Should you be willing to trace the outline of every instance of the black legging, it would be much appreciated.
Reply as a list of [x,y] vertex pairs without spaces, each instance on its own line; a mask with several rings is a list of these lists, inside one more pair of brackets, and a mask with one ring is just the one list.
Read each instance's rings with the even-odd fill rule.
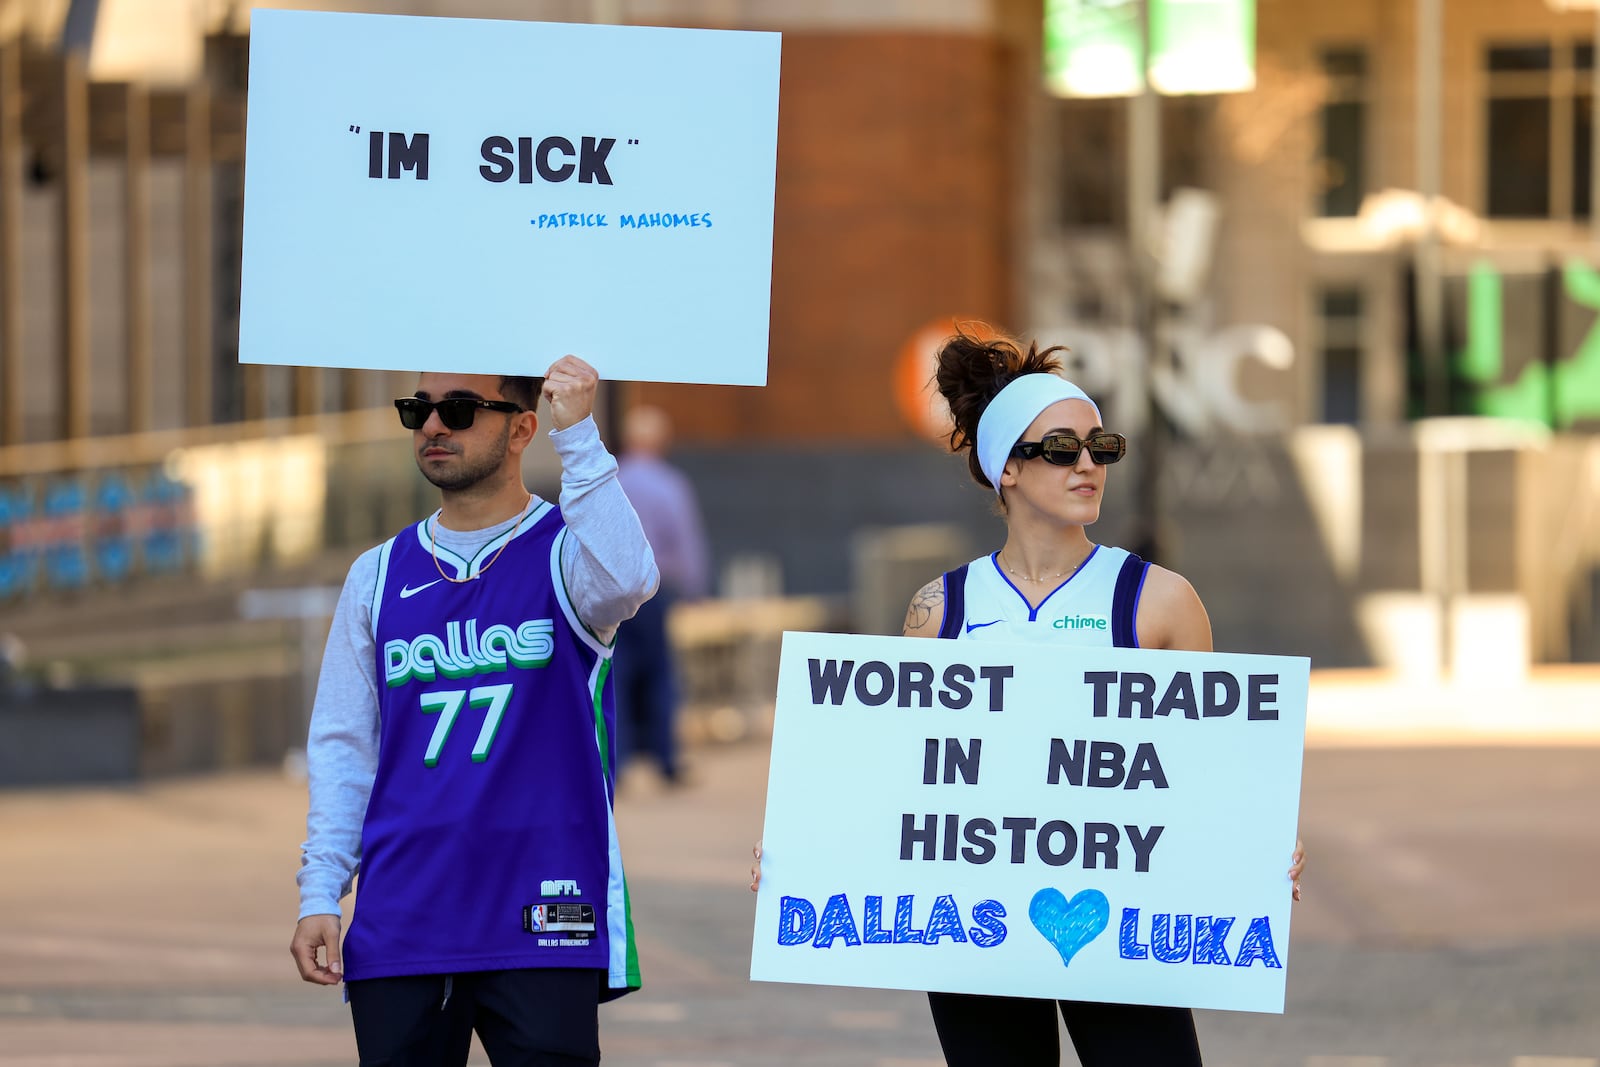
[[1060,1050],[1055,1012],[1058,1005],[1082,1067],[1199,1067],[1202,1063],[1191,1010],[1185,1008],[1033,999],[929,992],[930,1008],[948,1067],[1060,1067]]

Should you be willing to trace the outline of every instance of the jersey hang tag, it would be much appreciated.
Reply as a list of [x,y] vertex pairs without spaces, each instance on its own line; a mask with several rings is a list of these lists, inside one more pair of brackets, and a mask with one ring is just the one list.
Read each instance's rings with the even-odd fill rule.
[[523,923],[525,931],[533,934],[562,933],[570,937],[587,938],[592,937],[596,929],[596,913],[593,905],[579,902],[560,902],[524,906]]

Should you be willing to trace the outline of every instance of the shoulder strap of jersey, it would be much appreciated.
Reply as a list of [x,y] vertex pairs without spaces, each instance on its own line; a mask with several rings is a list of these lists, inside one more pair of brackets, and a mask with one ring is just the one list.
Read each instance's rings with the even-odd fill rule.
[[370,629],[375,642],[377,637],[380,612],[383,601],[391,555],[398,539],[401,534],[391,538],[382,545],[379,554],[375,587],[369,607]]
[[964,595],[968,564],[963,565],[943,575],[945,597],[944,604],[944,613],[937,637],[944,639],[952,639],[958,637],[965,614]]
[[1113,593],[1112,616],[1113,643],[1115,647],[1137,648],[1138,644],[1136,628],[1136,612],[1139,596],[1149,564],[1134,553],[1129,552],[1120,568]]

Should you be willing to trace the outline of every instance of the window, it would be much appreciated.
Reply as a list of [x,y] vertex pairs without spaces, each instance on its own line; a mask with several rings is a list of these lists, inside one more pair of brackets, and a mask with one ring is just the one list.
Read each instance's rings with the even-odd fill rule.
[[1057,105],[1059,120],[1060,198],[1059,205],[1061,223],[1068,227],[1124,225],[1127,147],[1124,134],[1126,102],[1118,100],[1091,99],[1087,100],[1063,100]]
[[[1065,99],[1056,103],[1059,169],[1058,219],[1065,228],[1126,226],[1129,99],[1125,98]],[[1208,187],[1205,177],[1211,115],[1214,107],[1210,98],[1199,96],[1160,97],[1160,195],[1163,201],[1178,187]]]
[[1358,214],[1366,189],[1367,56],[1364,47],[1324,49],[1319,60],[1327,85],[1320,121],[1321,145],[1318,173],[1320,203],[1319,214],[1323,216],[1353,216]]
[[1525,42],[1489,44],[1485,52],[1486,85],[1485,138],[1486,153],[1485,214],[1492,218],[1543,218],[1563,220],[1587,218],[1590,210],[1592,72],[1595,58],[1592,43],[1567,46]]
[[1319,308],[1322,397],[1322,422],[1351,424],[1359,422],[1362,349],[1361,343],[1363,302],[1360,289],[1339,287],[1323,289],[1320,294]]

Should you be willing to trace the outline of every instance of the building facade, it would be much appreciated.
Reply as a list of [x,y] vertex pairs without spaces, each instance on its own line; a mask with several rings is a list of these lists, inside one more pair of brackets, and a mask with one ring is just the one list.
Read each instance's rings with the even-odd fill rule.
[[[1600,287],[1592,211],[1596,16],[1538,0],[1439,0],[1438,26],[1418,28],[1427,2],[1256,0],[1254,89],[1159,100],[1150,139],[1126,99],[1055,99],[1042,80],[1043,0],[593,0],[420,0],[335,4],[296,5],[421,14],[783,30],[768,387],[758,389],[637,383],[615,389],[611,405],[644,400],[666,407],[708,506],[718,562],[775,557],[790,591],[836,592],[855,584],[857,534],[912,524],[956,525],[977,545],[997,534],[986,501],[938,451],[914,394],[927,379],[930,329],[964,317],[1070,348],[1070,368],[1139,444],[1147,428],[1168,430],[1164,449],[1136,448],[1096,535],[1112,542],[1138,531],[1203,590],[1223,648],[1312,653],[1328,663],[1519,664],[1600,650],[1600,454],[1600,342],[1592,339]],[[154,469],[171,448],[281,432],[285,416],[377,410],[409,385],[406,376],[236,364],[249,8],[222,0],[28,0],[0,14],[0,447],[0,489],[33,508],[29,477],[139,458]],[[39,529],[0,517],[0,555],[33,591]],[[1130,255],[1129,227],[1160,203],[1144,255]],[[369,423],[355,421],[329,439],[365,450]],[[1435,425],[1445,414],[1512,418]],[[328,453],[329,487],[351,465]],[[1129,163],[1155,147],[1153,171]],[[1300,597],[1262,597],[1277,582]],[[83,531],[101,521],[75,504]]]

